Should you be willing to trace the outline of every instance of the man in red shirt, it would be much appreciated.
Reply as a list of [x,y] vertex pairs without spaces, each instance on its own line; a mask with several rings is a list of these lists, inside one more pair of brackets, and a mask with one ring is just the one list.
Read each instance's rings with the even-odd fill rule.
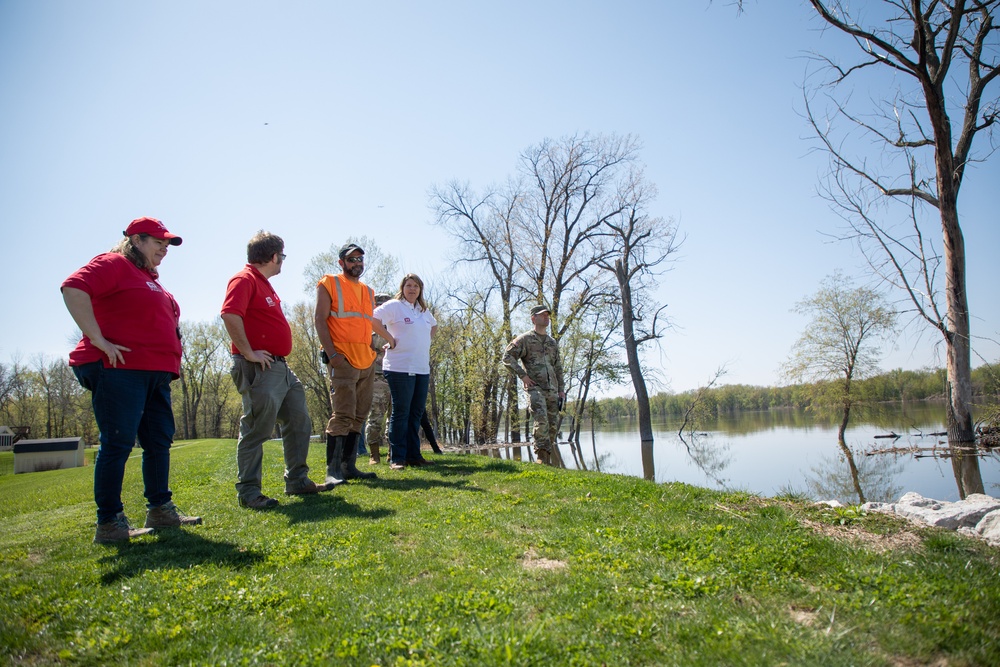
[[282,311],[280,300],[268,280],[280,272],[285,257],[283,239],[261,230],[249,242],[247,248],[248,264],[229,281],[221,316],[231,338],[234,363],[231,375],[242,397],[243,407],[237,451],[238,482],[236,486],[240,505],[253,509],[269,509],[278,505],[278,501],[263,494],[261,488],[263,444],[270,436],[277,422],[282,436],[285,466],[285,495],[310,494],[328,490],[332,485],[314,483],[308,476],[307,458],[311,429],[304,388],[285,360],[292,350],[291,329]]

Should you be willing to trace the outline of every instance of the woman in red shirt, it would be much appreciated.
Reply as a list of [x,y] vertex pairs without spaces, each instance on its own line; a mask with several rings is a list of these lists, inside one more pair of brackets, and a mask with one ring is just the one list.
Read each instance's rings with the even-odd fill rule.
[[[200,524],[202,518],[183,516],[175,507],[169,485],[170,448],[175,430],[169,383],[179,377],[181,354],[178,304],[159,283],[157,269],[171,245],[180,245],[183,239],[169,232],[160,221],[145,217],[134,220],[123,233],[125,238],[109,251],[94,258],[64,281],[61,288],[66,306],[84,336],[70,355],[70,364],[82,386],[91,391],[94,414],[100,433],[101,446],[94,467],[94,490],[97,509],[96,543],[123,542],[159,527]],[[137,439],[143,451],[142,466],[147,513],[144,529],[133,529],[124,513],[121,491],[126,462]]]

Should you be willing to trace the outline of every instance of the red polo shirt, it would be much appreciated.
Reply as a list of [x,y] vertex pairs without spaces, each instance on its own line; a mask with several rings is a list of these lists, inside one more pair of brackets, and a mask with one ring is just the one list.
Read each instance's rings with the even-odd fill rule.
[[[116,367],[135,370],[164,371],[179,375],[182,349],[179,333],[179,305],[150,272],[139,268],[121,254],[105,253],[96,257],[65,280],[61,286],[79,289],[90,296],[95,317],[103,335],[110,342],[130,348],[129,352],[122,351],[124,363]],[[109,368],[108,357],[84,336],[70,355],[70,366],[77,366],[100,360]]]
[[[253,350],[265,350],[275,356],[288,356],[292,349],[292,339],[291,330],[283,313],[280,300],[267,279],[251,264],[247,264],[242,270],[230,279],[221,314],[233,314],[242,318],[246,335]],[[230,347],[234,355],[239,352],[234,344]]]

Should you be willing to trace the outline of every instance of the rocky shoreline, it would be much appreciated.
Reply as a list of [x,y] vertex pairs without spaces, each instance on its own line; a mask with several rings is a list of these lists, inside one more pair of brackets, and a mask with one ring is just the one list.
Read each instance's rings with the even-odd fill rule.
[[[934,526],[950,530],[982,540],[994,547],[1000,547],[1000,499],[982,494],[971,494],[963,500],[952,502],[942,501],[926,498],[915,492],[907,492],[894,503],[867,502],[859,508],[866,512],[878,512],[896,515],[918,524]],[[843,507],[839,501],[823,501],[822,504],[834,507]]]

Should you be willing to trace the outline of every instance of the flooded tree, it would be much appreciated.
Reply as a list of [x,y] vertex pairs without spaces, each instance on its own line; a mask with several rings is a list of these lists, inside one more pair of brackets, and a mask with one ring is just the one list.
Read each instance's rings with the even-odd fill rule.
[[837,380],[822,386],[831,393],[828,400],[841,406],[842,416],[837,439],[843,443],[854,397],[852,382],[877,373],[882,343],[896,330],[896,315],[880,293],[866,287],[855,287],[850,279],[837,272],[825,279],[816,293],[796,304],[793,312],[812,318],[793,347],[790,357],[783,369],[785,375],[795,381],[808,381]]
[[604,223],[608,252],[596,262],[600,267],[614,276],[618,289],[617,299],[621,313],[622,335],[629,371],[636,397],[641,441],[653,442],[649,396],[640,359],[640,349],[643,344],[658,340],[662,334],[667,319],[660,317],[667,304],[658,304],[652,294],[667,262],[680,247],[676,226],[673,222],[649,215],[648,208],[656,193],[655,187],[646,181],[640,169],[634,168],[622,182],[619,191],[621,195],[620,213],[607,218]]
[[[959,444],[973,443],[970,318],[968,309],[965,240],[959,214],[959,196],[967,168],[990,157],[995,147],[989,140],[1000,113],[995,82],[1000,70],[999,27],[994,22],[1000,0],[942,2],[919,0],[864,3],[863,9],[842,1],[809,0],[825,24],[854,41],[859,59],[842,65],[831,57],[816,55],[826,79],[811,87],[806,97],[806,116],[830,159],[830,175],[821,189],[850,227],[847,237],[857,242],[875,273],[904,292],[918,315],[940,333],[947,351],[947,422],[950,441]],[[965,471],[970,492],[983,492],[977,464]],[[981,133],[986,143],[978,153],[973,146]],[[938,227],[940,243],[935,243],[934,225]],[[943,297],[939,283],[943,273]]]

